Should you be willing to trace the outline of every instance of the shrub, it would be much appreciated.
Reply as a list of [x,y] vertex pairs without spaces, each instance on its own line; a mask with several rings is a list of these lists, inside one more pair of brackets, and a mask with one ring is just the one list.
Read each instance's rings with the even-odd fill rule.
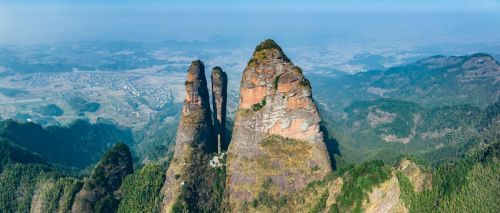
[[275,208],[280,209],[284,207],[287,203],[287,201],[286,197],[280,196],[282,197],[277,197],[273,196],[270,192],[270,189],[273,183],[271,178],[267,178],[267,179],[263,181],[260,192],[259,193],[257,197],[252,202],[252,207],[255,208],[259,207],[259,205],[262,205],[268,208]]
[[280,46],[278,45],[277,44],[274,40],[270,39],[267,39],[261,43],[255,48],[255,52],[256,52],[267,49],[276,49],[282,52],[282,50]]
[[259,103],[257,103],[252,105],[252,109],[254,112],[259,110],[265,106],[266,104],[266,100],[264,99]]
[[299,83],[301,86],[309,88],[311,87],[310,84],[309,80],[305,78],[303,78]]
[[276,42],[271,39],[267,39],[261,43],[255,48],[255,52],[258,52],[264,50],[274,49],[278,51],[279,51],[283,58],[282,59],[287,62],[290,62],[290,59],[286,56],[281,48]]
[[277,75],[274,80],[273,85],[274,89],[276,90],[278,87],[279,80],[281,75]]

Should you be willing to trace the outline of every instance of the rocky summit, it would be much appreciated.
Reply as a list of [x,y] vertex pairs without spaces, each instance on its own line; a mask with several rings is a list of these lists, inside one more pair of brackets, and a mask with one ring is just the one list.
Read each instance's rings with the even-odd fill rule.
[[[216,151],[216,144],[214,136],[209,99],[209,94],[206,81],[204,64],[201,61],[197,60],[191,63],[187,73],[187,79],[185,83],[186,97],[183,104],[182,113],[177,132],[174,156],[166,175],[163,191],[164,198],[163,203],[163,212],[171,212],[173,208],[187,208],[186,205],[195,206],[198,200],[201,205],[208,195],[202,191],[206,186],[208,178],[207,175],[209,169],[209,154]],[[188,197],[192,198],[196,197],[197,201],[185,202]]]
[[238,211],[244,202],[250,202],[257,197],[263,187],[273,195],[279,196],[303,189],[306,185],[312,181],[321,179],[332,170],[330,160],[319,124],[321,119],[312,97],[312,91],[310,83],[304,76],[301,69],[293,64],[280,47],[272,40],[268,39],[257,46],[243,73],[240,89],[239,106],[228,151],[227,180],[228,200],[232,211]]

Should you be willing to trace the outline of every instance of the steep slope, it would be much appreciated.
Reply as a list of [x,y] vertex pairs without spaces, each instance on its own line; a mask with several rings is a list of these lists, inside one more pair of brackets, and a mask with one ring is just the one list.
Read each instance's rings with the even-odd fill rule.
[[240,87],[240,95],[239,108],[235,120],[231,142],[228,152],[228,169],[227,187],[229,195],[228,199],[233,211],[238,211],[243,202],[249,202],[256,198],[261,186],[271,183],[271,195],[275,196],[293,192],[304,188],[309,182],[323,178],[331,169],[329,158],[319,126],[320,119],[317,108],[313,101],[311,86],[299,67],[293,65],[277,44],[271,40],[267,40],[257,46],[253,55],[244,71]]
[[192,62],[187,73],[187,79],[185,83],[186,95],[178,128],[177,133],[174,156],[167,172],[165,181],[162,192],[164,196],[163,205],[163,211],[168,212],[186,209],[202,209],[209,205],[208,201],[210,197],[207,190],[210,170],[209,166],[210,154],[215,152],[217,148],[214,136],[206,77],[204,64],[198,60]]
[[101,161],[97,164],[89,178],[85,179],[84,186],[77,194],[71,212],[115,212],[118,207],[119,202],[115,197],[114,193],[119,189],[124,178],[133,172],[132,157],[128,147],[122,143],[117,143],[102,157]]
[[498,212],[500,207],[497,201],[499,194],[499,187],[498,183],[500,165],[498,157],[500,145],[497,143],[473,149],[456,162],[441,165],[436,168],[428,167],[420,160],[413,157],[404,157],[397,161],[392,168],[381,161],[371,161],[353,165],[330,174],[323,179],[311,182],[304,189],[277,197],[271,195],[272,182],[268,182],[260,191],[258,197],[250,203],[244,203],[242,208],[244,212]]
[[[257,198],[250,203],[244,204],[243,211],[252,212],[409,212],[404,203],[400,198],[401,193],[399,181],[399,177],[407,177],[405,172],[399,173],[399,168],[386,166],[382,161],[371,161],[349,167],[327,175],[325,178],[311,182],[303,189],[292,193],[284,194],[278,197],[273,197],[269,191],[273,184],[269,184],[262,188]],[[419,178],[426,180],[430,179],[428,175],[431,172],[426,170],[419,173]],[[413,166],[419,168],[422,166],[410,161]]]
[[27,164],[16,163],[6,165],[0,175],[0,204],[0,211],[7,212],[69,212],[76,193],[81,189],[82,183],[79,179],[71,177],[46,165],[29,163]]
[[212,96],[214,128],[216,135],[217,133],[218,147],[218,151],[227,150],[228,145],[228,141],[226,139],[226,117],[227,95],[227,86],[228,82],[227,75],[220,67],[213,67],[211,76],[212,88]]

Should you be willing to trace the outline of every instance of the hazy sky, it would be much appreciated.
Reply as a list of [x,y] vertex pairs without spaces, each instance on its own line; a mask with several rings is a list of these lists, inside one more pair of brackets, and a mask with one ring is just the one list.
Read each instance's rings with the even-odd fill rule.
[[141,41],[225,39],[242,40],[259,40],[270,37],[288,41],[311,42],[333,41],[359,43],[427,43],[500,42],[500,0],[394,0],[310,1],[288,0],[268,1],[264,0],[248,1],[228,0],[164,1],[90,0],[71,0],[61,1],[39,0],[0,0],[0,44],[52,42],[71,40],[126,40]]

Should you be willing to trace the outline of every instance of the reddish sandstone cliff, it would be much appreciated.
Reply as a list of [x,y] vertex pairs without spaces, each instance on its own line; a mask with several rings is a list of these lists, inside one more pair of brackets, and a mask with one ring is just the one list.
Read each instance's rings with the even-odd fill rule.
[[[171,212],[174,204],[187,208],[199,209],[201,205],[208,205],[207,201],[210,195],[204,190],[209,187],[210,175],[209,160],[210,154],[216,152],[216,143],[214,139],[209,97],[203,63],[198,60],[193,62],[189,68],[187,79],[185,83],[186,94],[186,98],[183,104],[182,115],[178,126],[174,156],[166,175],[166,179],[162,191],[164,196],[163,205],[163,212]],[[188,197],[195,197],[196,199],[189,202],[184,201]]]
[[227,180],[228,200],[233,211],[238,211],[244,201],[251,202],[257,195],[265,182],[270,183],[269,189],[275,196],[296,191],[305,187],[309,182],[323,178],[331,169],[330,161],[319,125],[320,117],[316,106],[312,98],[312,90],[309,82],[304,76],[300,68],[292,64],[278,45],[271,40],[266,40],[257,47],[244,72],[241,81],[239,109],[236,118],[228,154]]

